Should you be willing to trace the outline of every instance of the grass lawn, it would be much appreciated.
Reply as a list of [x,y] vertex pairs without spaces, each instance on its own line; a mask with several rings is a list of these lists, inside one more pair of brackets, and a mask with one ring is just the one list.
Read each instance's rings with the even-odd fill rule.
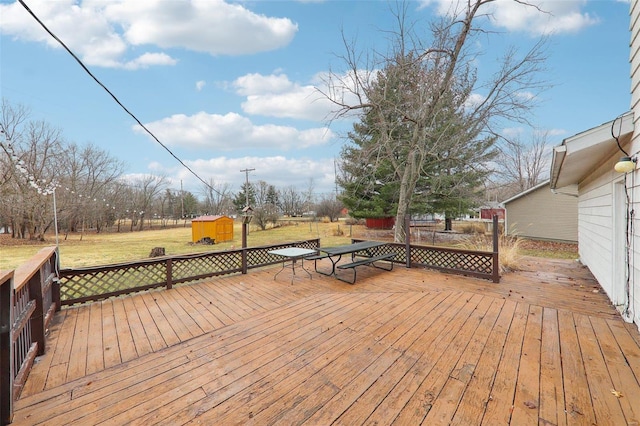
[[[59,243],[62,269],[89,266],[95,266],[146,259],[154,247],[164,247],[166,255],[174,255],[229,250],[241,247],[241,225],[238,221],[234,226],[234,240],[213,245],[192,244],[191,225],[168,228],[161,228],[158,224],[152,229],[139,232],[126,232],[72,234],[67,237],[59,235]],[[313,222],[306,219],[282,221],[281,226],[263,231],[254,226],[250,228],[247,245],[251,247],[319,238],[321,246],[327,247],[349,243],[352,238],[392,241],[393,237],[392,231],[381,231],[369,230],[362,225],[348,225],[343,222],[333,223],[319,221]],[[0,269],[5,270],[13,269],[31,257],[43,247],[55,245],[55,235],[49,235],[46,242],[36,242],[12,239],[7,235],[0,235]],[[577,244],[568,244],[520,240],[517,250],[519,255],[554,258],[573,259],[578,257]],[[452,247],[459,246],[458,238],[452,235],[442,234],[434,231],[416,232],[414,243],[424,245],[442,245]],[[490,246],[476,246],[480,250],[491,250]]]
[[[242,244],[241,223],[234,224],[234,240],[213,245],[193,244],[190,224],[180,227],[161,229],[157,228],[140,232],[100,233],[71,234],[65,239],[64,235],[59,235],[60,259],[62,268],[70,268],[86,266],[94,266],[131,261],[147,258],[154,247],[164,247],[167,255],[185,254],[227,250],[240,248]],[[251,226],[246,245],[252,247],[278,243],[320,238],[322,247],[349,243],[354,228],[364,228],[360,226],[351,226],[343,223],[330,223],[303,221],[286,221],[283,226],[263,231]],[[0,240],[0,270],[14,269],[42,248],[55,245],[55,235],[49,235],[46,242],[35,242],[11,239],[9,235],[1,235]]]

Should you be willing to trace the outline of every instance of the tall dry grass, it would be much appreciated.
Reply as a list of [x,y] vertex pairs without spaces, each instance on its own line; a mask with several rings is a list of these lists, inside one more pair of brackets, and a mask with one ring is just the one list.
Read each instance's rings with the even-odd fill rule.
[[[505,272],[518,270],[522,255],[520,247],[521,240],[516,237],[507,236],[501,234],[498,240],[499,264],[501,272]],[[456,246],[467,250],[488,251],[493,251],[493,239],[483,234],[472,234],[460,241]]]

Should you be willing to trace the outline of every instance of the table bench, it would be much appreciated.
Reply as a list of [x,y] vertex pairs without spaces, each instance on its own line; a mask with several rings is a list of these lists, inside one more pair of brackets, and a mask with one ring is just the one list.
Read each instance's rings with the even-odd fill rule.
[[[340,277],[336,275],[336,278],[354,285],[356,278],[356,267],[366,265],[389,271],[393,270],[393,259],[398,253],[390,252],[392,253],[388,253],[376,256],[362,258],[349,263],[344,264],[340,264],[336,266],[339,269],[353,269],[353,279],[350,281],[346,279]],[[380,261],[388,261],[390,267],[380,267],[374,263]]]

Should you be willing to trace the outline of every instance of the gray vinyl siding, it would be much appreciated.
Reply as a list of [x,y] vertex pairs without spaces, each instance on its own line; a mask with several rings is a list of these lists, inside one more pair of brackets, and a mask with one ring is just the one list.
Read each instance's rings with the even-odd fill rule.
[[[634,113],[634,132],[631,144],[630,153],[637,153],[640,148],[640,4],[637,0],[633,0],[630,6],[630,30],[631,34],[630,47],[631,106],[631,109]],[[630,277],[629,302],[634,321],[640,330],[640,265],[638,249],[638,224],[634,222],[633,227],[634,234],[632,238],[632,246],[630,249]],[[640,189],[638,186],[638,172],[636,169],[632,185],[629,189],[630,193],[630,200],[635,211],[640,211]]]
[[608,172],[600,175],[599,179],[592,181],[588,186],[581,186],[578,206],[579,218],[579,232],[580,236],[579,247],[580,258],[583,264],[587,265],[602,287],[611,298],[614,259],[613,258],[614,245],[613,238],[613,227],[614,219],[612,213],[612,187],[611,176]]
[[578,242],[578,222],[577,197],[563,194],[554,194],[550,189],[550,185],[546,184],[538,189],[505,204],[506,214],[506,230],[508,235],[517,235],[525,238],[545,240],[574,242]]

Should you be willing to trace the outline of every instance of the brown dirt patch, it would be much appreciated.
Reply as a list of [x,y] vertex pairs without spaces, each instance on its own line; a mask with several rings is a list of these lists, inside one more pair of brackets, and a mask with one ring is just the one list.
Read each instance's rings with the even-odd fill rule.
[[577,243],[568,243],[545,241],[530,240],[526,239],[520,239],[519,245],[522,249],[544,251],[552,252],[556,251],[573,252],[578,253],[578,247]]

